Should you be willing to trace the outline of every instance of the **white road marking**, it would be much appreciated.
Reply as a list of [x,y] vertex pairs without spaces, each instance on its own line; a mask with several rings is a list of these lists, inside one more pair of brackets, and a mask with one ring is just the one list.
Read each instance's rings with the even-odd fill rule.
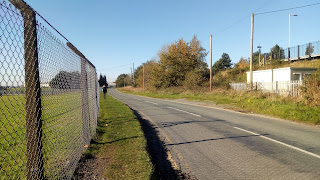
[[167,108],[171,109],[182,112],[192,115],[199,117],[203,117],[200,115],[196,114],[182,110],[175,108],[167,106]]
[[158,105],[159,104],[152,102],[148,101],[144,101],[147,103],[154,104],[154,105]]
[[315,157],[320,159],[320,156],[311,152],[307,151],[291,145],[287,144],[271,138],[255,133],[244,129],[237,127],[233,127],[236,129],[246,132],[250,134],[256,135],[260,137],[271,141],[285,146],[296,150],[307,154]]

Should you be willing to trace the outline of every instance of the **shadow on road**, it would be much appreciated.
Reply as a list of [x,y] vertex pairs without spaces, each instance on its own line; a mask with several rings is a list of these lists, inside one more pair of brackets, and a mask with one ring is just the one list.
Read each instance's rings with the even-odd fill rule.
[[194,141],[184,142],[178,143],[166,144],[167,146],[178,145],[188,144],[195,143],[203,142],[212,141],[220,140],[229,139],[242,138],[253,137],[266,136],[270,134],[261,134],[259,135],[255,135],[241,136],[237,136],[227,137],[219,138],[207,139]]
[[165,122],[161,123],[161,126],[164,127],[170,127],[184,124],[195,123],[204,123],[209,122],[207,123],[218,122],[224,122],[224,120],[212,120],[208,121],[188,121],[172,122]]
[[167,149],[165,148],[164,144],[160,139],[156,130],[156,127],[150,123],[147,119],[143,118],[137,111],[131,108],[130,108],[137,117],[139,120],[143,131],[147,141],[147,149],[151,158],[152,162],[154,166],[154,171],[150,179],[169,179],[167,180],[191,179],[191,177],[186,174],[182,174],[180,170],[175,170],[172,166],[171,162],[168,159],[167,153]]

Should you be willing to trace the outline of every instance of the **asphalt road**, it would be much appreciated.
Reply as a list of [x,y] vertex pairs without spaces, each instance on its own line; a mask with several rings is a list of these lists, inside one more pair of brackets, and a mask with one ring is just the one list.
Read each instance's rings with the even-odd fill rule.
[[138,111],[155,124],[160,134],[178,167],[184,172],[191,173],[198,179],[300,179],[320,179],[320,128],[295,123],[283,120],[256,115],[237,112],[215,108],[203,107],[195,105],[182,104],[170,101],[163,100],[131,95],[121,93],[112,88],[107,92],[112,96]]

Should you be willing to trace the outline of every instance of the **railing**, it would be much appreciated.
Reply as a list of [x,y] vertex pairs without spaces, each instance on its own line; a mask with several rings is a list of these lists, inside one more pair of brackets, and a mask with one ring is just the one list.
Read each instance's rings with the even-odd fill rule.
[[285,59],[286,61],[291,60],[289,61],[295,60],[306,59],[311,58],[320,57],[320,41],[315,42],[302,45],[300,45],[288,48],[284,50],[285,55]]
[[[276,94],[288,96],[289,95],[293,97],[295,97],[299,96],[299,87],[303,84],[301,83],[303,82],[294,80],[295,81],[286,81],[266,82],[254,82],[253,84],[253,88],[254,90],[258,90],[264,92],[276,93]],[[249,90],[249,84],[243,83],[230,83],[231,88],[237,91],[245,90]]]
[[237,91],[247,90],[247,84],[245,83],[230,83],[229,86],[230,84],[231,88]]
[[0,2],[0,105],[0,179],[70,179],[83,152],[96,132],[98,113],[99,108],[98,103],[99,92],[95,67],[70,43],[53,31],[49,31],[49,27],[30,6],[20,0],[12,0]]

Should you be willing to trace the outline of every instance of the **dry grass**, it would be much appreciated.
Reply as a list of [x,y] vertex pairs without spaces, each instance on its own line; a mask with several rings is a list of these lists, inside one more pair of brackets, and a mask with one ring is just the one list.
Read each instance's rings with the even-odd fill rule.
[[320,123],[319,117],[320,111],[319,107],[305,104],[302,98],[283,97],[275,94],[258,92],[236,91],[219,88],[215,89],[210,93],[207,88],[202,87],[197,90],[190,90],[184,91],[184,88],[169,88],[157,91],[126,91],[122,88],[121,91],[128,93],[147,96],[156,98],[179,99],[185,99],[195,101],[199,101],[212,102],[213,105],[218,105],[227,108],[244,112],[252,112],[269,115],[277,117],[316,125]]
[[255,70],[263,70],[277,68],[294,67],[300,67],[319,68],[320,66],[320,59],[315,59],[313,60],[304,60],[296,61],[289,63],[291,62],[285,62],[270,64],[265,65],[267,66],[259,66],[255,67]]

